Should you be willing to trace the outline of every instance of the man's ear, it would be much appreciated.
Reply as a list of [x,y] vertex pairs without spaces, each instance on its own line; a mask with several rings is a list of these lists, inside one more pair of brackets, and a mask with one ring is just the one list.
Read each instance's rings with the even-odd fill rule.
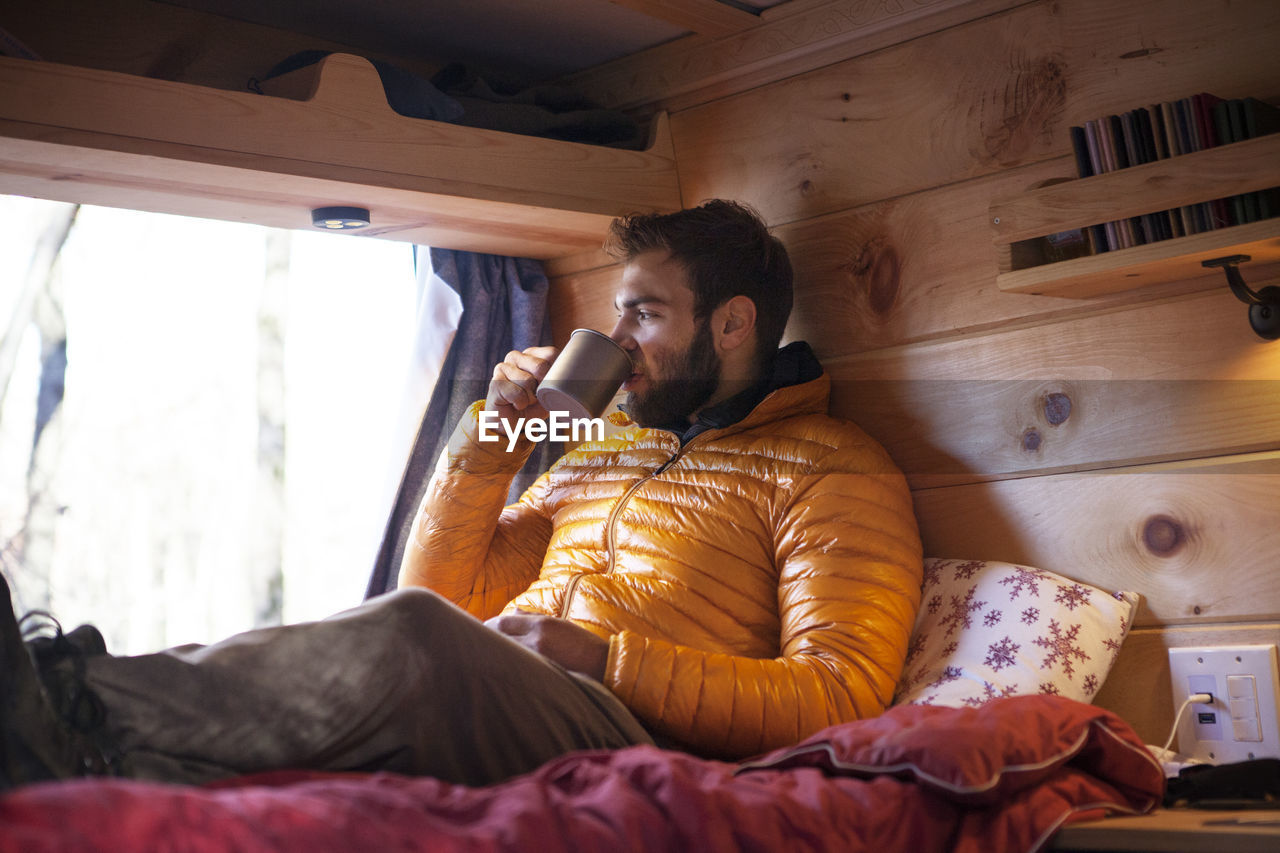
[[713,313],[712,321],[717,348],[723,351],[736,349],[754,340],[754,334],[756,323],[756,307],[753,300],[744,295],[736,295],[720,305]]

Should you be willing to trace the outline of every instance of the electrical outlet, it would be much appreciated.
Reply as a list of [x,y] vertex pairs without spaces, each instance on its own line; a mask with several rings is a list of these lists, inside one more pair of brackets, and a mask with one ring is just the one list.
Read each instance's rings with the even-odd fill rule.
[[1199,693],[1212,693],[1212,703],[1191,703],[1182,714],[1177,734],[1178,752],[1209,763],[1222,764],[1264,757],[1280,757],[1280,724],[1276,718],[1280,699],[1276,644],[1265,645],[1177,648],[1168,650],[1175,714],[1189,696]]

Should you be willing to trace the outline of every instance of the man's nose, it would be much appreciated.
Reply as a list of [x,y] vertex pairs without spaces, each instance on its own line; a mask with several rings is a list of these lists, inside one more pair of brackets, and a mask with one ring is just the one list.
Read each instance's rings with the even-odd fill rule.
[[626,318],[621,318],[616,324],[609,336],[609,337],[620,345],[629,353],[633,352],[636,348],[635,341],[631,335]]

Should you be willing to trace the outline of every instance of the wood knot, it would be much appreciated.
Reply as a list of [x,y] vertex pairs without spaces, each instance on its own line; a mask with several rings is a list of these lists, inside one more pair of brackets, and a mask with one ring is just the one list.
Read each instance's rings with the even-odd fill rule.
[[981,121],[985,152],[984,161],[1000,166],[1019,165],[1025,156],[1045,140],[1054,138],[1066,101],[1067,80],[1063,65],[1055,57],[1041,57],[1021,61],[1000,92],[992,93],[991,108]]
[[799,188],[800,192],[808,194],[812,189],[813,185],[811,180],[805,179],[799,184]]
[[1042,442],[1042,436],[1038,429],[1033,428],[1029,428],[1022,434],[1022,450],[1029,452],[1035,452],[1039,450]]
[[900,290],[900,264],[898,255],[892,246],[886,246],[876,254],[870,268],[868,293],[870,307],[878,316],[886,316],[891,312],[897,300]]
[[857,286],[866,290],[869,308],[879,317],[886,317],[895,306],[900,292],[900,262],[896,250],[880,235],[864,242],[859,251],[844,268],[857,280]]
[[1150,552],[1157,556],[1164,557],[1171,556],[1181,549],[1186,541],[1186,534],[1181,524],[1174,519],[1166,515],[1158,515],[1149,519],[1143,527],[1143,541]]
[[1044,413],[1046,421],[1053,426],[1059,426],[1069,418],[1072,410],[1072,403],[1069,396],[1060,392],[1051,392],[1044,397]]

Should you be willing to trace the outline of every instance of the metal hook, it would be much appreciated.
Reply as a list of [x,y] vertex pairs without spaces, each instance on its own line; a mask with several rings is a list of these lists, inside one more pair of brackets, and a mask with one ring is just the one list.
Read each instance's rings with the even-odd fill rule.
[[1249,306],[1249,319],[1251,327],[1261,337],[1267,340],[1280,340],[1280,287],[1269,286],[1255,292],[1246,285],[1238,269],[1238,264],[1250,261],[1250,255],[1238,254],[1202,261],[1202,266],[1206,268],[1223,268],[1230,288],[1237,298]]

